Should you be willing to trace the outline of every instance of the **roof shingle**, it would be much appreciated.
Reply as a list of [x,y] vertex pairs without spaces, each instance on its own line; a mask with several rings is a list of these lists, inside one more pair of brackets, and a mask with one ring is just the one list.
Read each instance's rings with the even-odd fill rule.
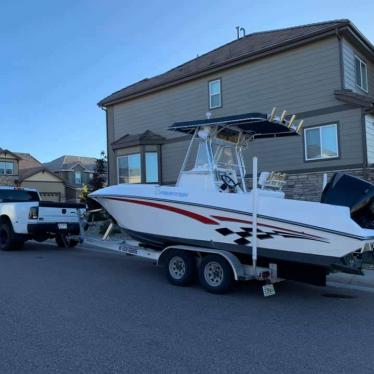
[[99,102],[98,106],[105,106],[112,103],[126,99],[134,95],[142,94],[169,84],[213,69],[263,52],[307,38],[333,30],[345,26],[351,25],[350,21],[345,19],[330,21],[262,32],[253,33],[224,45],[183,64],[164,73],[153,77],[144,79],[113,93]]

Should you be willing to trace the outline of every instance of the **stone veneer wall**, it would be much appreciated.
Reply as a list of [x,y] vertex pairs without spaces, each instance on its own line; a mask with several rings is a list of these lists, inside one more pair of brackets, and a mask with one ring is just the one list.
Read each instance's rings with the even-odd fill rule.
[[[300,200],[319,201],[322,191],[324,172],[314,172],[312,173],[308,173],[288,174],[286,181],[287,182],[283,190],[288,198]],[[374,181],[374,168],[359,169],[339,170],[326,172],[328,181],[335,172],[341,172],[367,180],[373,183]]]

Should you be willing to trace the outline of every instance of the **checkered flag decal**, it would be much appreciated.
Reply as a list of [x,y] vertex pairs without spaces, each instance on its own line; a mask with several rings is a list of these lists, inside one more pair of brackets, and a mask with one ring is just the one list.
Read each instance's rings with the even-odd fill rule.
[[[241,231],[234,231],[226,227],[222,228],[216,229],[217,232],[224,236],[235,236],[234,242],[239,245],[246,245],[250,243],[250,239],[252,236],[252,227],[240,227]],[[296,238],[301,239],[321,241],[326,241],[321,238],[322,240],[316,239],[318,238],[313,238],[306,234],[300,233],[295,233],[279,231],[278,230],[266,231],[266,232],[260,229],[257,229],[257,239],[262,240],[271,239],[277,236],[281,236],[285,238]]]
[[[215,230],[224,236],[235,235],[239,237],[233,241],[236,242],[234,243],[241,245],[246,245],[250,243],[250,240],[246,239],[252,237],[252,228],[250,227],[241,227],[241,231],[233,231],[228,228],[223,228],[217,229]],[[259,229],[257,231],[257,236],[260,240],[273,238],[274,237],[270,234]]]

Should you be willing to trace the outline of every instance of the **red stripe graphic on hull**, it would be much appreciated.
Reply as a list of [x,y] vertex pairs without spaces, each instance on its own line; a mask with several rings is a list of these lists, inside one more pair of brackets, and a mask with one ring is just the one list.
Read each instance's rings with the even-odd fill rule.
[[111,197],[107,197],[107,199],[115,200],[132,203],[140,205],[149,206],[151,207],[169,211],[191,218],[205,224],[219,225],[219,223],[209,218],[193,212],[167,205],[154,202],[140,200],[134,199],[119,198]]

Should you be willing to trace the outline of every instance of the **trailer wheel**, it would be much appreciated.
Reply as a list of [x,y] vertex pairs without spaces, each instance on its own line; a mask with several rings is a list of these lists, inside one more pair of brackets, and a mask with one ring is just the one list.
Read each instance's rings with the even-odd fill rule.
[[232,269],[230,265],[222,256],[218,255],[209,255],[204,257],[199,267],[199,279],[201,284],[205,290],[212,293],[219,294],[223,294],[228,292],[231,290],[234,283],[234,278]]
[[59,233],[58,235],[57,233],[55,240],[58,247],[63,248],[72,248],[76,246],[79,242],[78,240],[70,238],[68,234],[64,233]]
[[178,250],[171,250],[167,258],[165,268],[167,277],[170,283],[174,285],[181,286],[185,286],[190,285],[193,281],[195,277],[196,269],[196,262],[194,256],[190,253],[184,251]]
[[21,249],[24,245],[24,241],[17,239],[17,235],[14,233],[13,228],[11,223],[6,221],[2,221],[1,223],[0,221],[0,249],[5,251]]

